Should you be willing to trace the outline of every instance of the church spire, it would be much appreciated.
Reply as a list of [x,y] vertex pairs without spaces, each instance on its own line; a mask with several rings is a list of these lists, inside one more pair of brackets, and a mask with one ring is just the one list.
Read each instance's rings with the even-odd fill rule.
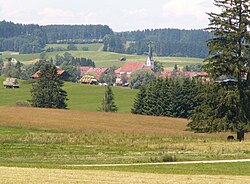
[[151,66],[152,68],[153,69],[154,69],[154,65],[153,54],[151,43],[149,44],[149,48],[148,57],[146,62],[146,66]]

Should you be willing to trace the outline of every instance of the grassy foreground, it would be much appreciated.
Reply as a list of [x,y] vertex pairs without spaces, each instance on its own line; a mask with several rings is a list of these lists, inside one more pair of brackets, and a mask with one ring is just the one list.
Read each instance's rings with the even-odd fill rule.
[[[247,140],[243,142],[226,142],[226,136],[230,133],[208,134],[196,134],[186,130],[187,120],[171,118],[138,116],[129,114],[93,112],[66,110],[44,109],[8,107],[0,107],[0,166],[38,167],[61,168],[65,165],[80,164],[124,163],[162,162],[175,161],[200,160],[231,159],[250,158],[250,149],[249,134],[246,135]],[[152,168],[160,167],[156,173],[164,172],[165,168],[173,168],[171,167],[183,168],[180,166],[147,166],[141,167],[122,168],[127,171],[152,172]],[[237,169],[241,167],[245,168],[244,164],[238,164]],[[179,173],[185,173],[181,169]],[[166,173],[171,173],[169,169]],[[120,168],[112,168],[116,170]]]
[[1,179],[2,183],[18,183],[22,184],[31,183],[48,183],[100,183],[116,183],[129,184],[134,183],[138,184],[167,183],[171,184],[172,183],[198,184],[209,184],[207,183],[220,184],[224,183],[231,184],[236,184],[249,183],[250,177],[248,176],[240,176],[232,175],[234,176],[226,175],[184,175],[162,174],[140,173],[123,172],[111,171],[101,171],[93,170],[95,171],[85,170],[70,170],[54,169],[20,168],[14,168],[0,167]]

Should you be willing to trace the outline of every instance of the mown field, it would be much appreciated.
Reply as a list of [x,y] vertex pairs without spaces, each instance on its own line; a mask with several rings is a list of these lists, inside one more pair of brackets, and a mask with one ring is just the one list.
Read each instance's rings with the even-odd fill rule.
[[[67,101],[69,109],[82,110],[97,111],[101,104],[103,98],[104,92],[104,87],[100,86],[81,85],[77,83],[65,83],[64,89],[67,91],[69,100]],[[19,80],[20,84],[20,89],[6,89],[1,86],[0,89],[0,106],[15,106],[16,102],[22,102],[31,99],[30,93],[31,85],[27,81],[23,81]],[[123,88],[118,87],[112,88],[115,96],[115,102],[118,107],[118,111],[121,112],[129,113],[133,104],[135,96],[136,96],[137,90],[132,90],[128,88]],[[0,76],[0,84],[2,84],[5,78]]]
[[[125,63],[119,61],[119,58],[124,57],[126,58],[128,62],[145,62],[148,56],[144,55],[135,55],[121,54],[110,52],[102,52],[100,51],[101,45],[99,44],[80,44],[76,46],[79,48],[79,49],[83,47],[88,47],[90,51],[79,51],[81,50],[73,51],[67,51],[70,53],[75,57],[83,57],[92,59],[96,64],[97,67],[109,67],[114,65],[119,67],[123,65]],[[202,63],[203,59],[198,58],[180,57],[154,57],[155,60],[163,63],[164,67],[169,69],[173,69],[174,65],[176,64],[180,67],[184,67],[184,66],[193,64]],[[29,64],[34,62],[38,60],[39,56],[39,54],[21,54],[9,52],[3,52],[3,57],[6,62],[6,58],[12,57],[26,64]],[[66,51],[62,51],[58,52],[50,52],[46,54],[46,55],[48,59],[52,58],[54,59],[57,54],[62,55]],[[67,47],[67,45],[63,44],[51,44],[46,47]]]
[[[67,167],[65,165],[83,164],[122,163],[137,163],[179,161],[197,160],[231,159],[250,158],[250,149],[249,134],[246,135],[246,141],[242,142],[227,142],[226,138],[229,133],[199,134],[188,131],[186,125],[188,120],[182,119],[159,117],[152,117],[120,113],[109,113],[69,110],[44,109],[20,107],[1,107],[0,109],[0,166],[39,167],[50,168],[93,169],[118,170],[122,171],[188,174],[195,174],[195,172],[206,174],[231,174],[236,168],[230,168],[224,171],[223,165],[215,164],[214,170],[208,171],[214,167],[205,164],[202,166],[195,164],[191,167],[193,170],[183,170],[186,166],[133,166],[129,167],[89,168]],[[236,163],[237,168],[241,167],[247,170],[242,175],[249,174],[250,164]],[[203,167],[205,168],[198,172]]]
[[[62,184],[83,183],[93,184],[98,183],[108,184],[110,183],[129,184],[133,183],[140,184],[170,184],[174,183],[195,184],[206,184],[211,183],[216,184],[220,184],[224,183],[229,184],[235,184],[250,183],[250,176],[232,175],[200,175],[162,174],[143,173],[121,172],[114,171],[80,170],[74,170],[52,169],[30,168],[0,167],[1,179],[2,183],[17,183],[21,184],[32,183],[58,183]],[[227,168],[232,167],[236,168],[236,165],[227,165]],[[190,166],[189,168],[184,168],[189,170]]]

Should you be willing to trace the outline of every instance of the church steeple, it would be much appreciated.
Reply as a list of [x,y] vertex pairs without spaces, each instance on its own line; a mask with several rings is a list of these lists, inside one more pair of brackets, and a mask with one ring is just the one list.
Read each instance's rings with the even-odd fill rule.
[[149,44],[149,48],[148,57],[146,62],[146,66],[151,66],[152,68],[153,69],[154,69],[154,65],[153,54],[152,50],[151,43]]

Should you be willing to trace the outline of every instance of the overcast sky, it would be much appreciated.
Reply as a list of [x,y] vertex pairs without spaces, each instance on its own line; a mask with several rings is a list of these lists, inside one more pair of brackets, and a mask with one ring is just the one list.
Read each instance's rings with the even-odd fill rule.
[[145,29],[166,28],[195,29],[199,29],[207,27],[208,23],[208,17],[205,12],[210,12],[214,11],[213,0],[0,0],[0,20],[11,21],[17,23],[36,23],[41,25],[54,24],[102,24],[109,25],[114,31],[141,30]]

